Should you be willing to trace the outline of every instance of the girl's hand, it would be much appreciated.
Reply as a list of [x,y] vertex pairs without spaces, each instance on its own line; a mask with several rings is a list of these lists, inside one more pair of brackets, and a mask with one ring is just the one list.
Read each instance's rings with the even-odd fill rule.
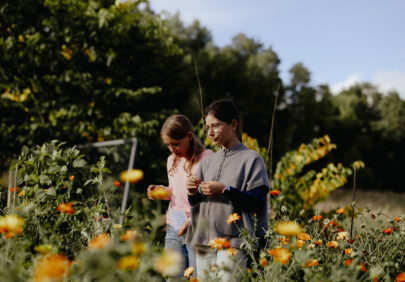
[[179,230],[177,234],[179,236],[180,236],[187,232],[188,228],[190,224],[190,219],[188,219]]
[[150,200],[154,200],[155,198],[151,196],[151,192],[159,185],[149,185],[147,189],[147,195]]
[[206,182],[201,182],[200,186],[201,190],[205,195],[210,196],[214,196],[222,194],[226,186],[225,184],[215,181],[204,181]]
[[186,188],[190,194],[195,194],[198,190],[198,186],[201,182],[201,180],[197,177],[193,175],[188,175],[190,176],[187,176],[186,184]]

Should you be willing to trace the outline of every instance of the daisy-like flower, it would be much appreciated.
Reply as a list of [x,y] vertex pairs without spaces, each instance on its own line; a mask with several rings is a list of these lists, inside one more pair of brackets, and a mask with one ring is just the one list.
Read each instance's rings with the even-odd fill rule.
[[337,241],[331,241],[327,243],[327,246],[330,248],[337,248],[339,244],[338,243]]
[[264,267],[268,264],[268,262],[266,258],[261,258],[259,263],[260,263],[261,266]]
[[101,249],[105,247],[105,246],[109,241],[109,237],[107,233],[101,233],[103,234],[96,235],[96,237],[89,242],[88,247],[91,249]]
[[324,217],[321,215],[316,215],[312,217],[312,220],[317,221],[322,220]]
[[347,248],[344,250],[346,255],[350,255],[352,252],[352,248]]
[[317,240],[313,243],[316,245],[320,245],[324,242],[321,240]]
[[234,213],[230,215],[227,220],[227,224],[236,223],[236,221],[237,221],[241,219],[241,216],[238,215],[238,213]]
[[305,233],[301,233],[298,235],[298,239],[300,240],[307,241],[311,240],[311,236],[309,234]]
[[336,210],[336,213],[339,214],[343,214],[345,210],[344,208],[340,208]]
[[191,266],[187,268],[184,272],[184,277],[186,277],[187,279],[191,279],[190,278],[194,271],[194,268]]
[[280,192],[279,190],[272,190],[269,192],[271,194],[269,195],[276,196],[281,193]]
[[308,247],[308,249],[313,249],[315,246],[315,244],[309,244]]
[[295,222],[291,221],[284,221],[286,222],[281,222],[277,224],[276,223],[275,230],[276,232],[282,235],[290,237],[293,236],[295,236],[302,232],[302,230],[300,226]]
[[164,250],[162,254],[155,259],[154,268],[155,270],[164,276],[174,276],[181,272],[182,266],[182,255],[178,252],[170,250]]
[[33,280],[36,282],[49,281],[61,281],[68,270],[70,264],[64,255],[52,254],[44,257],[40,259],[35,267]]
[[229,256],[235,256],[237,254],[237,250],[235,248],[229,247],[227,250],[228,257]]
[[139,259],[137,256],[133,255],[129,255],[121,258],[119,260],[116,267],[117,269],[124,270],[136,269],[139,265]]
[[337,241],[341,240],[345,240],[347,237],[348,233],[343,231],[342,231],[340,232],[339,232],[336,238]]
[[119,187],[120,189],[121,185],[120,181],[114,181],[113,185],[114,184],[118,189]]
[[213,239],[208,243],[211,248],[216,249],[222,250],[224,248],[229,248],[230,246],[230,242],[225,238],[218,237],[218,238]]
[[280,263],[284,265],[288,263],[291,258],[292,254],[292,253],[287,250],[289,249],[283,248],[276,248],[274,249],[269,249],[268,251],[271,256],[273,256],[274,261]]
[[328,224],[327,223],[326,227],[335,228],[338,226],[336,220],[332,219],[333,220],[330,220]]
[[72,208],[73,202],[69,202],[71,203],[63,203],[58,206],[56,210],[58,213],[59,211],[63,214],[67,214],[66,213],[70,214],[74,214],[75,210]]
[[392,231],[392,228],[385,228],[383,231],[384,233],[388,235],[392,233],[393,229]]

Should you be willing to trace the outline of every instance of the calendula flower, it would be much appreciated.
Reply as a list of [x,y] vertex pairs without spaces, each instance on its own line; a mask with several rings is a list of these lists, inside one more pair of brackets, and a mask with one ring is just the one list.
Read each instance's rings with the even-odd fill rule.
[[326,226],[327,227],[331,227],[329,228],[335,227],[336,228],[337,227],[337,223],[336,220],[332,219],[333,220],[330,220]]
[[339,232],[336,238],[337,241],[341,240],[345,240],[346,239],[348,234],[346,233],[348,232],[341,231],[343,232]]
[[284,221],[286,222],[281,222],[275,225],[275,231],[280,234],[286,236],[295,236],[301,233],[301,228],[296,222],[288,221]]
[[281,193],[280,192],[279,190],[272,190],[269,192],[271,194],[269,195],[276,196]]
[[237,214],[239,213],[234,213],[230,215],[227,220],[227,224],[236,223],[236,221],[240,220],[242,218]]
[[348,259],[344,261],[344,265],[346,266],[350,266],[353,261],[353,259]]
[[63,277],[67,272],[70,264],[68,260],[62,255],[55,254],[51,254],[44,257],[40,259],[35,267],[34,274],[34,278],[33,276],[35,282],[52,281],[62,281]]
[[48,244],[43,244],[38,246],[37,246],[33,249],[36,251],[42,254],[46,254],[50,253],[53,249],[54,247],[52,245]]
[[182,255],[178,252],[170,250],[164,250],[162,254],[158,257],[157,257],[155,261],[154,268],[157,272],[161,273],[164,276],[173,276],[177,275],[181,271],[183,263],[182,260]]
[[156,199],[167,199],[170,194],[170,191],[164,187],[162,186],[158,186],[153,190],[148,192],[149,197]]
[[72,175],[68,177],[69,180],[73,181],[75,178],[76,177]]
[[139,243],[134,243],[132,249],[132,253],[135,255],[139,256],[144,253],[145,253],[146,249],[146,247],[144,243],[142,242],[137,242]]
[[339,214],[343,214],[345,210],[344,208],[340,208],[336,210],[336,213]]
[[120,238],[122,241],[126,241],[132,239],[133,239],[138,236],[138,232],[135,230],[127,230],[126,233],[122,234],[120,237]]
[[298,239],[296,242],[298,248],[301,249],[302,247],[305,243],[305,241],[303,240]]
[[108,242],[109,241],[109,237],[107,233],[101,233],[103,234],[96,235],[94,239],[93,239],[89,242],[88,247],[92,249],[99,249],[104,248],[104,247]]
[[385,228],[383,231],[384,233],[388,235],[392,233],[393,229],[392,231],[392,228]]
[[227,250],[227,254],[230,256],[235,256],[237,254],[237,250],[235,248],[229,247]]
[[56,210],[58,213],[59,211],[63,214],[67,214],[65,213],[72,214],[76,211],[72,208],[73,202],[69,202],[71,203],[63,203],[58,206]]
[[122,182],[126,182],[127,180],[131,183],[136,183],[143,179],[144,174],[142,170],[138,169],[133,169],[129,171],[124,171],[121,173],[120,174],[120,179]]
[[230,242],[225,238],[218,237],[218,238],[213,239],[208,243],[210,247],[214,249],[218,249],[220,250],[224,248],[229,248],[230,246]]
[[312,220],[317,221],[322,220],[324,217],[321,215],[316,215],[312,217]]
[[276,248],[274,249],[269,249],[269,251],[268,251],[271,256],[273,256],[274,261],[280,263],[284,265],[288,263],[292,255],[292,253],[287,250],[289,249],[283,248]]
[[283,245],[287,245],[289,243],[289,239],[287,237],[283,236],[280,238],[279,239]]
[[320,245],[324,242],[321,240],[317,240],[313,243],[316,245]]
[[365,265],[363,264],[365,263],[360,263],[360,267],[361,271],[366,272],[368,271]]
[[352,252],[352,248],[347,248],[344,250],[346,255],[350,255]]
[[260,263],[261,266],[264,267],[268,264],[268,262],[266,258],[261,258],[259,263]]
[[311,240],[311,236],[309,234],[305,233],[301,233],[298,235],[298,239],[300,240],[307,241]]
[[304,267],[314,267],[319,265],[319,264],[318,260],[314,259],[308,259],[307,263],[302,265]]
[[338,243],[337,241],[331,241],[327,243],[327,246],[330,248],[337,248],[339,244]]
[[405,282],[405,272],[401,272],[403,273],[399,273],[396,278],[395,282]]
[[187,268],[184,272],[184,277],[186,277],[187,279],[191,279],[190,278],[194,271],[194,268],[191,266]]
[[398,222],[402,219],[400,217],[396,217],[394,220],[396,222]]
[[126,270],[135,269],[138,267],[139,263],[139,259],[137,256],[133,255],[129,255],[121,258],[119,260],[116,267],[117,269]]
[[3,217],[0,217],[0,233],[3,233],[7,239],[10,238],[14,237],[15,234],[21,234],[24,223],[24,220],[20,217],[16,215],[11,214]]
[[118,181],[114,181],[113,185],[114,184],[117,188],[120,188],[121,187],[121,183]]

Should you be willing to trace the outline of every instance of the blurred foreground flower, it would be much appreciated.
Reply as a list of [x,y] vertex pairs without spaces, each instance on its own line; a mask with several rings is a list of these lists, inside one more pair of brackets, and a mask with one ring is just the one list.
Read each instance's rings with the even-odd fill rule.
[[296,222],[290,221],[284,221],[286,222],[281,222],[277,224],[276,223],[275,230],[276,232],[282,235],[287,236],[295,236],[301,233],[301,228]]
[[124,241],[125,241],[136,238],[138,236],[138,232],[135,230],[127,230],[126,233],[122,234],[120,237],[121,240]]
[[190,279],[190,277],[193,273],[194,272],[194,268],[190,266],[190,267],[187,268],[184,272],[184,276],[188,279]]
[[225,238],[218,237],[218,238],[213,239],[208,243],[210,247],[214,249],[218,249],[220,250],[224,248],[229,248],[230,246],[230,242]]
[[162,274],[164,276],[174,276],[180,273],[183,264],[182,259],[182,255],[178,252],[170,250],[164,250],[162,254],[157,258],[154,265],[154,269],[158,272]]
[[0,217],[0,233],[4,233],[6,238],[12,238],[17,232],[17,234],[21,234],[24,223],[24,220],[20,217],[16,215],[11,214],[4,217]]
[[340,208],[336,210],[336,213],[339,214],[343,214],[345,210],[344,208]]
[[139,263],[139,259],[137,256],[133,255],[129,255],[121,258],[120,259],[117,264],[116,268],[118,269],[125,270],[135,269],[138,267]]
[[159,186],[161,185],[157,186],[156,187],[154,190],[148,191],[148,196],[153,199],[167,199],[170,194],[170,191],[163,186]]
[[287,250],[289,249],[283,248],[276,248],[274,249],[269,249],[268,251],[271,256],[273,256],[275,262],[276,262],[280,263],[284,265],[288,263],[292,255],[292,253]]
[[233,223],[237,223],[235,222],[241,219],[241,217],[237,214],[239,213],[234,213],[230,215],[227,220],[227,224],[229,224],[233,222]]
[[96,237],[89,242],[88,247],[92,249],[100,249],[104,247],[108,242],[109,241],[109,237],[107,233],[101,233],[103,234],[96,235]]
[[40,259],[35,268],[34,273],[34,282],[53,281],[62,281],[63,276],[67,273],[69,266],[69,261],[62,255],[55,254],[51,255],[48,255]]
[[66,213],[70,214],[74,214],[75,210],[72,208],[73,202],[69,202],[71,203],[63,203],[58,206],[56,210],[58,213],[59,211],[63,214],[67,214]]
[[131,183],[136,183],[143,179],[144,174],[142,170],[138,169],[133,169],[129,171],[125,171],[121,172],[120,176],[119,176],[121,181],[124,182],[128,181],[127,180]]

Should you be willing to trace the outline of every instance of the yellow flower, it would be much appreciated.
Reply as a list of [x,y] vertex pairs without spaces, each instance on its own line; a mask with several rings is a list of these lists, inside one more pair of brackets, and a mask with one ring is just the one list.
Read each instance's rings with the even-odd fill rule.
[[336,210],[336,213],[339,214],[343,214],[345,210],[344,208],[340,208]]
[[164,276],[173,276],[177,275],[181,271],[183,263],[182,260],[182,255],[178,252],[170,250],[164,250],[162,254],[155,260],[154,269],[158,272],[162,274]]
[[331,241],[327,243],[327,246],[330,248],[337,248],[339,244],[338,243],[337,241]]
[[139,263],[139,259],[137,256],[133,255],[129,255],[127,256],[121,257],[117,264],[116,268],[119,269],[124,270],[135,269],[138,267]]
[[0,217],[0,233],[5,233],[6,238],[13,238],[15,233],[20,234],[22,233],[22,229],[24,224],[24,220],[20,217],[16,215],[11,214],[4,217]]
[[119,176],[122,182],[126,182],[127,180],[131,183],[136,183],[143,179],[144,174],[142,170],[137,169],[133,169],[129,171],[125,171],[121,172],[120,176]]
[[67,272],[69,267],[69,262],[63,255],[53,254],[44,257],[40,259],[35,268],[34,273],[34,282],[51,281],[62,281],[63,277]]
[[144,243],[142,242],[137,242],[139,243],[134,243],[132,248],[132,252],[134,255],[138,255],[139,256],[144,253],[145,253],[146,249],[146,247]]
[[286,222],[281,222],[277,224],[276,223],[275,230],[276,232],[282,235],[287,236],[295,236],[301,233],[301,228],[296,222],[288,221],[284,221]]
[[336,238],[337,241],[341,240],[345,240],[347,237],[348,233],[343,231],[342,231],[340,232],[339,232]]
[[167,199],[170,194],[170,191],[164,187],[162,186],[157,186],[154,190],[150,191],[148,191],[148,196],[155,199]]
[[184,272],[184,277],[187,277],[185,278],[190,279],[190,277],[193,273],[194,272],[194,268],[191,266],[187,268]]
[[37,246],[33,249],[36,251],[42,254],[46,254],[50,253],[53,249],[53,246],[49,244],[44,244]]
[[213,239],[208,243],[211,248],[216,249],[220,249],[220,250],[224,248],[229,248],[230,246],[230,242],[225,238],[218,237],[218,238]]
[[283,248],[278,248],[274,249],[269,249],[269,251],[268,251],[271,256],[273,256],[275,262],[276,262],[280,263],[284,265],[288,263],[292,255],[292,253],[287,250],[289,249]]
[[227,250],[227,254],[230,256],[235,256],[237,254],[237,250],[231,247],[230,246]]
[[107,233],[101,233],[103,234],[96,235],[96,237],[94,239],[89,242],[88,247],[92,249],[99,249],[104,248],[107,243],[108,243],[109,239],[109,237]]
[[241,219],[241,217],[236,213],[234,213],[230,215],[227,220],[227,224],[229,224],[233,222],[233,223],[237,223],[235,222]]

